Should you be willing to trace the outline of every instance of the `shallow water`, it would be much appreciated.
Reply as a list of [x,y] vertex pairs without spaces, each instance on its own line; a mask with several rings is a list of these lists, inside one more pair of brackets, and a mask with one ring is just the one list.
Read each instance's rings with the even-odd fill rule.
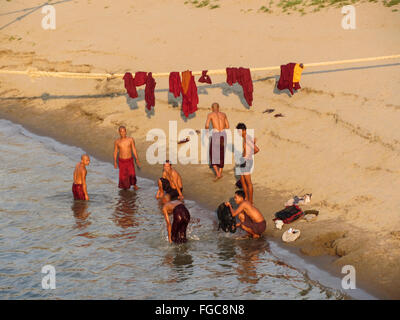
[[[227,234],[217,231],[215,213],[201,207],[193,201],[184,200],[192,216],[188,231],[189,243],[182,245],[170,245],[167,240],[166,228],[159,204],[155,199],[156,187],[154,182],[139,178],[140,191],[120,191],[117,187],[117,172],[111,164],[93,159],[88,169],[88,192],[91,199],[89,203],[72,200],[71,187],[73,169],[83,151],[75,147],[63,145],[49,138],[36,136],[18,125],[0,118],[0,299],[234,299],[341,299],[345,296],[338,290],[326,288],[280,258],[279,248],[270,245],[266,239],[252,240],[239,240],[243,234]],[[56,290],[42,290],[42,268],[47,264],[56,268]]]

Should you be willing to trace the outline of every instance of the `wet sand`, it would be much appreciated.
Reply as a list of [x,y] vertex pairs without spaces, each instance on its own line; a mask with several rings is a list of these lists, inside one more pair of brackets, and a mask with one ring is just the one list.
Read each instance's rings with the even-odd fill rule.
[[[311,223],[299,221],[290,226],[301,228],[302,237],[292,244],[300,254],[310,256],[330,255],[336,258],[331,267],[337,273],[343,265],[353,264],[357,271],[357,280],[368,290],[383,298],[400,298],[400,273],[397,263],[400,258],[400,217],[398,213],[400,182],[400,134],[397,129],[400,109],[400,94],[397,89],[400,81],[399,61],[304,70],[301,84],[303,89],[291,98],[284,92],[275,92],[275,74],[254,74],[254,107],[247,109],[243,104],[240,89],[226,86],[224,76],[214,76],[212,86],[198,85],[200,104],[195,116],[187,120],[181,117],[179,102],[168,97],[167,79],[157,79],[155,114],[145,113],[143,93],[134,101],[126,97],[121,79],[103,81],[41,78],[31,81],[27,77],[0,76],[0,116],[25,126],[34,132],[54,137],[61,142],[81,147],[101,160],[112,161],[112,151],[117,127],[123,123],[136,139],[143,166],[138,174],[155,179],[161,174],[161,165],[151,166],[143,161],[146,149],[152,143],[145,141],[146,133],[154,127],[169,131],[166,119],[178,121],[178,128],[202,129],[212,101],[217,101],[228,115],[232,127],[241,120],[255,130],[259,147],[253,179],[255,190],[255,204],[265,215],[268,226],[266,235],[279,238],[283,231],[273,230],[271,219],[288,198],[303,191],[313,193],[312,205],[303,207],[321,211],[318,219]],[[2,68],[21,70],[31,67],[47,70],[82,72],[120,72],[142,70],[156,72],[222,68],[226,66],[270,66],[292,61],[313,62],[394,54],[400,49],[398,14],[376,4],[364,4],[357,7],[359,17],[357,29],[349,33],[340,28],[340,15],[333,9],[305,16],[267,15],[241,12],[239,2],[214,10],[191,8],[176,0],[156,5],[164,14],[161,18],[153,11],[156,1],[141,1],[131,9],[137,19],[130,16],[112,24],[95,23],[96,19],[118,17],[122,4],[104,9],[100,1],[93,4],[77,4],[80,13],[60,10],[57,30],[51,34],[33,28],[40,16],[32,16],[0,33],[3,49],[0,54]],[[226,165],[224,178],[214,184],[212,171],[205,165],[188,166],[176,165],[182,175],[187,198],[196,200],[211,209],[232,196],[235,182],[232,165]],[[262,112],[268,107],[286,115],[280,119]],[[119,32],[134,27],[144,31],[139,34]],[[22,40],[18,42],[8,40],[11,34],[21,34]],[[17,8],[17,3],[8,5],[10,10]],[[170,23],[173,16],[181,17],[174,23]],[[156,20],[160,28],[150,28]],[[234,31],[236,38],[226,36]],[[93,12],[88,16],[81,12]]]

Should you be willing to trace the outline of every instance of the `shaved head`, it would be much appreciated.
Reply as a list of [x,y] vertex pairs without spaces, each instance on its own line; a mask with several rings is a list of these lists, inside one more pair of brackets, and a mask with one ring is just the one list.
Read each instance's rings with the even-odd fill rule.
[[219,104],[215,102],[214,102],[211,107],[212,107],[212,110],[215,111],[219,111]]
[[90,164],[90,158],[87,154],[83,154],[81,157],[81,163],[85,165],[86,166]]

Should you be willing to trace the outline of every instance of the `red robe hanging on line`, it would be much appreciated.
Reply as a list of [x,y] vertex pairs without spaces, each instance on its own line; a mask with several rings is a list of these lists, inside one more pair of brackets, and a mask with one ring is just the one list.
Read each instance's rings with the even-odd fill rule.
[[169,76],[169,92],[173,93],[173,94],[175,98],[179,97],[182,91],[182,85],[180,76],[179,72],[171,72]]
[[187,88],[187,92],[183,88],[182,97],[183,95],[182,102],[182,110],[186,117],[187,117],[191,114],[197,111],[197,105],[199,102],[198,94],[194,76],[191,76],[189,82],[188,80]]
[[280,66],[281,71],[279,80],[277,86],[278,89],[281,90],[288,89],[293,96],[293,78],[294,68],[296,64],[294,63],[288,63],[288,64]]
[[126,89],[129,96],[129,97],[133,99],[138,97],[138,96],[134,79],[131,73],[130,72],[126,72],[128,73],[125,73],[124,77],[123,77],[125,88]]
[[229,68],[226,68],[227,79],[227,83],[231,86],[235,83],[237,82],[242,86],[243,90],[243,94],[246,101],[249,106],[252,106],[253,96],[253,86],[250,69],[241,67],[239,68],[233,68],[227,67]]
[[150,108],[155,106],[155,89],[156,83],[153,77],[151,72],[149,72],[146,79],[145,95],[146,107],[149,111],[150,110],[152,109]]

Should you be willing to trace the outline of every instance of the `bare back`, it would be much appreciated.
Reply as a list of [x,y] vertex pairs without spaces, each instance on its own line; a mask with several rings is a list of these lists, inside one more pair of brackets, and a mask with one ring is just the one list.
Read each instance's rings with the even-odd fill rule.
[[265,220],[263,216],[260,211],[249,202],[250,201],[244,200],[240,205],[238,209],[243,210],[250,218],[250,219],[256,223],[261,222]]
[[87,171],[85,167],[79,162],[76,166],[74,172],[73,176],[74,184],[83,184],[85,181]]
[[222,131],[225,129],[229,129],[229,125],[226,114],[222,112],[216,111],[209,113],[207,118],[206,129],[209,124],[211,121],[213,129],[217,130],[218,131]]
[[175,169],[171,168],[172,169],[168,172],[164,170],[163,173],[163,178],[169,179],[168,180],[172,188],[175,189],[182,188],[182,180],[180,175]]

